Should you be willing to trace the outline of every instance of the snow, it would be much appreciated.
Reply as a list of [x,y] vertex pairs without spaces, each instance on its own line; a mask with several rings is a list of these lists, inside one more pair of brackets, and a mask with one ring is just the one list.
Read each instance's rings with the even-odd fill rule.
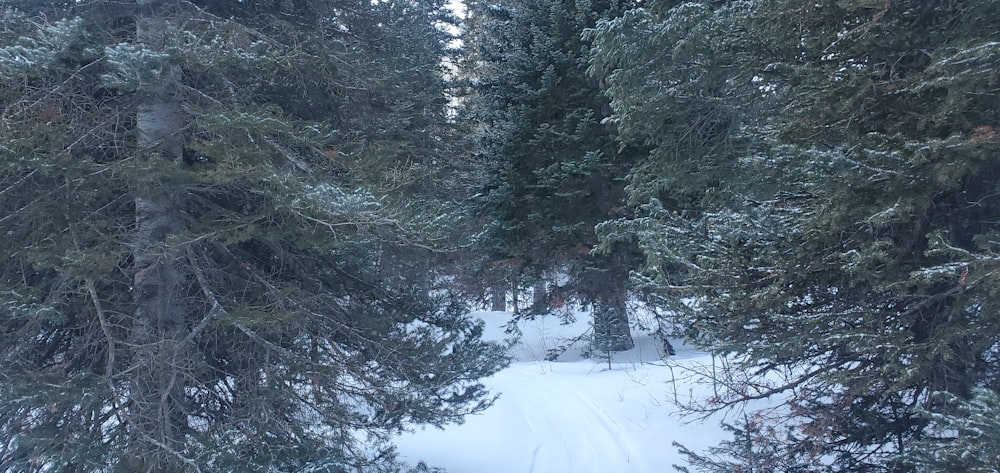
[[[468,417],[463,424],[405,434],[396,440],[402,460],[412,464],[423,461],[429,466],[443,468],[449,473],[639,473],[672,471],[671,464],[686,464],[672,443],[676,441],[695,451],[701,451],[727,437],[714,418],[703,423],[683,421],[674,402],[712,395],[712,386],[693,382],[693,371],[712,363],[710,356],[674,341],[678,354],[664,359],[659,341],[647,333],[634,333],[637,348],[614,355],[609,367],[608,359],[588,359],[581,356],[585,341],[579,341],[554,362],[545,360],[547,351],[587,331],[588,315],[580,313],[574,322],[564,326],[557,317],[549,316],[521,323],[522,340],[511,348],[512,365],[484,381],[488,388],[501,396],[494,405],[483,413]],[[486,321],[486,339],[505,340],[504,326],[510,319],[510,313],[486,312],[474,314]]]

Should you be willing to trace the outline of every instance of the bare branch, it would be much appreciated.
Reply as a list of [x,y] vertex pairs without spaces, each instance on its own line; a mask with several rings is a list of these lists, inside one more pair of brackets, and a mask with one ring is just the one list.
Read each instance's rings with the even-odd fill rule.
[[95,285],[92,279],[88,279],[86,283],[88,291],[96,311],[99,322],[106,339],[108,346],[107,362],[105,373],[106,378],[110,381],[113,373],[113,368],[115,364],[115,342],[112,334],[103,308],[97,293]]
[[144,440],[156,446],[179,459],[183,463],[193,468],[197,473],[202,473],[202,471],[196,462],[192,459],[187,457],[163,443],[145,434],[142,435]]
[[181,343],[181,345],[187,344],[195,338],[206,328],[210,321],[220,314],[226,313],[226,310],[218,300],[206,279],[200,266],[196,260],[193,250],[188,246],[185,250],[187,258],[193,269],[196,278],[203,293],[209,300],[212,306],[208,312],[202,319],[188,334]]

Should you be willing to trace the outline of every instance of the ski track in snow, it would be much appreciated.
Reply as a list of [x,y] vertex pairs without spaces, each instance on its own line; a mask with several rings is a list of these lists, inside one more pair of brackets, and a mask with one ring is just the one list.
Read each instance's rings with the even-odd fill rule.
[[[445,467],[448,473],[642,473],[664,470],[645,458],[656,432],[647,432],[648,423],[621,412],[610,412],[601,405],[610,401],[595,398],[585,384],[578,383],[572,378],[587,377],[586,373],[570,373],[570,379],[563,379],[567,376],[551,370],[551,366],[523,362],[515,363],[486,381],[487,387],[501,395],[496,403],[484,413],[468,417],[465,424],[440,430],[426,430],[402,437],[398,443],[404,459],[412,463],[423,460],[432,466]],[[669,448],[669,441],[652,449],[659,452]],[[613,392],[621,387],[608,385],[605,390]],[[636,393],[648,397],[648,390],[640,389]],[[604,380],[592,379],[590,384],[599,384]]]
[[[707,393],[709,389],[682,379],[685,366],[706,362],[710,357],[681,346],[679,356],[670,358],[675,370],[666,367],[657,352],[657,341],[645,334],[636,334],[637,348],[616,355],[609,371],[608,362],[581,358],[578,346],[568,351],[556,362],[543,361],[546,350],[587,330],[587,316],[581,315],[575,324],[563,325],[554,317],[539,318],[521,325],[523,338],[511,351],[515,359],[509,367],[483,381],[488,390],[501,395],[493,406],[480,414],[468,416],[464,424],[447,426],[442,430],[431,428],[400,436],[396,441],[401,459],[411,464],[423,461],[430,466],[443,468],[450,473],[660,473],[671,470],[671,464],[684,464],[683,459],[671,444],[675,440],[694,450],[701,450],[726,437],[713,421],[707,424],[683,424],[676,415],[677,408],[667,401],[676,388],[683,396]],[[481,317],[487,322],[485,338],[496,340],[505,339],[502,327],[511,314],[482,312]]]
[[[506,373],[512,378],[509,385],[532,386],[530,391],[506,391],[507,402],[519,408],[528,427],[534,446],[529,467],[526,471],[531,473],[558,472],[602,473],[621,470],[622,466],[639,462],[641,457],[629,433],[623,430],[603,409],[576,386],[552,375],[543,378],[531,372],[533,367],[526,370],[520,365]],[[631,468],[625,471],[644,471],[646,468]],[[573,416],[570,420],[564,417],[570,412]]]

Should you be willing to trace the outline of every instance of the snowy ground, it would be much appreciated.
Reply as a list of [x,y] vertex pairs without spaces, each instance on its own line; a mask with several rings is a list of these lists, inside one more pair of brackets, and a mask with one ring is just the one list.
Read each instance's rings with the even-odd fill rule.
[[[607,361],[581,358],[582,342],[565,353],[557,362],[544,361],[547,350],[587,330],[587,316],[582,314],[574,324],[562,325],[557,317],[546,317],[521,324],[522,342],[512,348],[513,364],[484,383],[501,397],[489,410],[443,430],[429,429],[400,437],[397,442],[402,459],[412,464],[422,461],[453,473],[625,473],[670,472],[672,464],[685,465],[683,458],[671,444],[675,440],[698,452],[725,438],[716,421],[685,423],[678,417],[674,399],[683,402],[691,396],[710,396],[712,386],[692,381],[692,372],[712,363],[708,355],[677,344],[678,354],[665,359],[661,358],[659,343],[649,335],[636,333],[636,349],[614,355],[610,370]],[[510,317],[510,313],[488,312],[474,314],[486,321],[486,337],[497,340],[507,338],[502,329]]]

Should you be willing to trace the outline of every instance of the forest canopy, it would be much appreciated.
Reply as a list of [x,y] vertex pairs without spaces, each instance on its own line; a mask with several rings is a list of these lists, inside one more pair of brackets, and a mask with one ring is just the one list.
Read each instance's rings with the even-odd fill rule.
[[[718,395],[690,408],[705,416],[765,398],[782,400],[781,419],[727,426],[737,439],[704,453],[681,448],[699,471],[873,472],[996,471],[1000,461],[1000,198],[1000,0],[865,0],[809,1],[467,0],[460,19],[442,0],[158,0],[71,2],[5,1],[0,13],[0,256],[0,471],[400,471],[390,438],[417,425],[441,426],[487,408],[494,398],[480,383],[507,363],[505,347],[482,340],[482,325],[467,314],[470,303],[513,309],[515,319],[545,316],[575,304],[592,314],[588,353],[596,358],[634,347],[633,329],[681,339],[728,360]],[[760,451],[742,450],[740,439],[766,431],[768,442]],[[638,327],[636,305],[657,315],[655,327]]]

